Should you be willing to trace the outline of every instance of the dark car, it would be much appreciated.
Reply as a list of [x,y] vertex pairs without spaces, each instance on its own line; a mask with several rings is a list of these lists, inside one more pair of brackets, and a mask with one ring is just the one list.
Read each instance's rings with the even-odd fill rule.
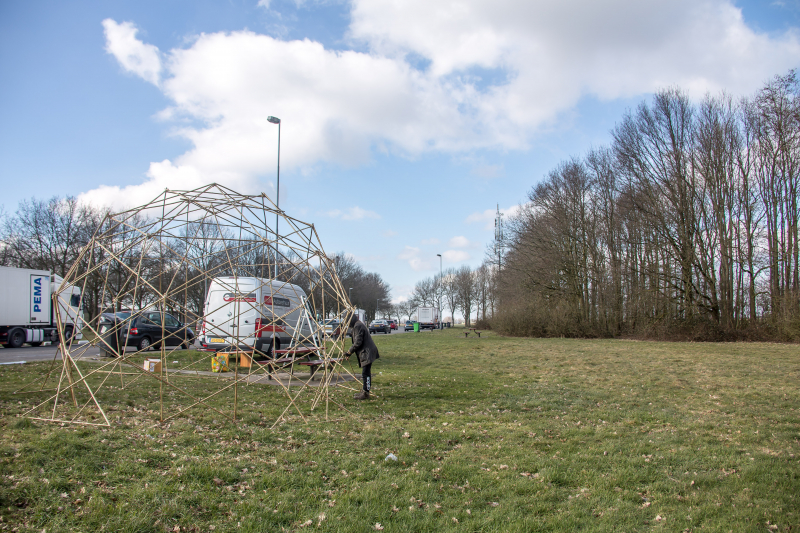
[[414,322],[408,321],[405,322],[404,330],[407,331],[413,331],[414,328],[413,323]]
[[369,334],[380,332],[382,332],[386,334],[390,334],[391,330],[390,324],[385,320],[373,320],[369,326]]
[[[100,331],[104,346],[103,351],[119,351],[120,347],[127,346],[135,346],[140,352],[153,348],[159,348],[162,340],[166,346],[181,346],[187,350],[195,340],[195,334],[192,329],[169,314],[156,311],[145,311],[132,314],[128,312],[104,313],[101,318]],[[163,328],[161,321],[163,315]]]

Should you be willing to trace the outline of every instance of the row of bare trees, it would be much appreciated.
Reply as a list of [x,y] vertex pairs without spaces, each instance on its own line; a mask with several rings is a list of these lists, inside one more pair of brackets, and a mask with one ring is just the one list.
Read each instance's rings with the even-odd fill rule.
[[[82,286],[84,314],[87,320],[95,319],[101,312],[126,308],[143,309],[151,305],[157,294],[144,286],[132,292],[130,285],[136,280],[128,274],[136,270],[156,288],[165,288],[170,285],[184,288],[177,300],[167,304],[167,309],[188,322],[201,315],[210,279],[218,276],[251,275],[287,281],[300,286],[317,303],[326,302],[328,309],[316,309],[321,317],[336,312],[332,295],[322,298],[320,293],[324,284],[318,282],[319,271],[302,266],[304,262],[291,251],[285,252],[286,257],[276,259],[275,252],[257,239],[241,239],[214,224],[188,222],[162,244],[143,250],[139,237],[155,222],[143,216],[127,221],[127,230],[119,230],[106,249],[97,247],[91,256],[85,255],[78,266],[80,272],[90,271],[89,260],[104,267],[95,269]],[[46,270],[64,277],[79,258],[82,250],[104,223],[108,210],[82,204],[72,197],[47,200],[23,200],[14,214],[0,218],[0,266]],[[340,279],[356,305],[375,315],[377,301],[389,302],[390,287],[378,274],[365,272],[356,261],[341,252],[331,258]],[[112,252],[119,260],[106,262],[104,255]],[[297,266],[276,268],[282,262]],[[243,265],[235,273],[232,264]]]
[[529,192],[527,204],[508,227],[505,257],[498,276],[498,310],[492,324],[505,333],[542,336],[684,335],[697,338],[800,338],[800,298],[798,220],[798,198],[800,182],[800,82],[794,71],[774,78],[752,97],[738,101],[724,94],[694,103],[679,89],[664,90],[626,115],[614,129],[612,146],[593,149],[584,157],[563,162]]
[[471,326],[473,317],[479,321],[485,321],[494,314],[495,296],[496,267],[485,261],[480,267],[473,269],[466,265],[456,268],[450,268],[437,275],[420,280],[415,286],[410,297],[396,306],[396,315],[411,317],[420,306],[438,307],[442,314],[446,308],[450,310],[450,316],[455,317],[457,311],[461,313],[467,326]]
[[[365,271],[352,256],[339,252],[332,257],[336,272],[352,304],[357,308],[365,310],[367,321],[371,321],[382,313],[390,310],[390,287],[379,274]],[[326,311],[326,316],[337,311],[332,307]]]

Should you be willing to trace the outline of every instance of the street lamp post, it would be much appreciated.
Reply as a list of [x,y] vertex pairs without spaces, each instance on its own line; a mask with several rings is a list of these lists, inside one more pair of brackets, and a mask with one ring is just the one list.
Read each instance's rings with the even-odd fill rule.
[[[442,257],[442,255],[440,254],[435,254],[439,257],[440,261],[440,277],[439,284],[443,283]],[[440,289],[438,301],[439,308],[438,311],[440,313],[439,318],[439,323],[441,324],[441,315],[442,311],[441,306],[441,287]],[[440,327],[441,330],[441,325]]]
[[352,306],[352,297],[351,295],[352,287],[350,287],[348,293],[348,297],[351,304]]
[[[270,123],[278,125],[278,144],[277,167],[276,203],[277,210],[276,215],[276,227],[275,231],[276,237],[276,253],[277,255],[278,239],[278,226],[279,216],[278,212],[280,211],[279,205],[280,165],[280,134],[281,120],[278,118],[270,115],[267,119]],[[277,262],[277,256],[276,259]]]

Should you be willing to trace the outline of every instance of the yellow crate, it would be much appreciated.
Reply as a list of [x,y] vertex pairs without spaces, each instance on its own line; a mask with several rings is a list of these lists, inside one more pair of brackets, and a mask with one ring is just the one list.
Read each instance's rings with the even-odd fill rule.
[[229,353],[218,353],[211,359],[212,372],[229,372]]

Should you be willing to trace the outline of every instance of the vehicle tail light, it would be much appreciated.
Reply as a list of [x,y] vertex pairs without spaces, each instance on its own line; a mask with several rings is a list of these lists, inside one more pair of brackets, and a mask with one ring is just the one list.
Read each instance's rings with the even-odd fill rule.
[[134,327],[129,330],[129,333],[132,335],[137,335],[138,333],[138,329]]
[[271,332],[275,333],[278,332],[285,333],[285,330],[280,326],[270,322],[266,322],[261,318],[257,318],[255,323],[256,337],[263,337],[267,334]]
[[202,323],[201,331],[201,335],[205,335],[206,331],[206,323],[204,320]]

